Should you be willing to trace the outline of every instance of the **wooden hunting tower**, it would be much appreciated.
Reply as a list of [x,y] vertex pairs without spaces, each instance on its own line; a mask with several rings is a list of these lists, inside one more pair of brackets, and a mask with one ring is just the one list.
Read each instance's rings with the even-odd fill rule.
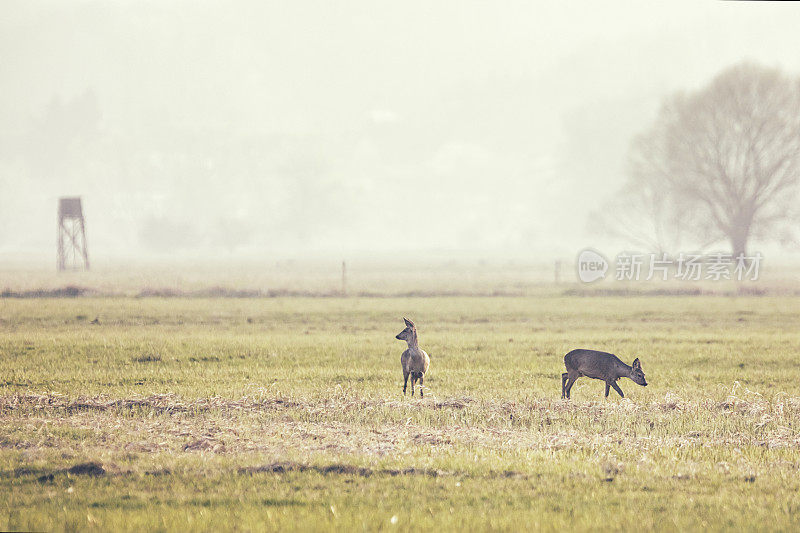
[[89,270],[89,264],[86,241],[85,224],[80,196],[72,198],[60,198],[58,212],[58,271],[73,270]]

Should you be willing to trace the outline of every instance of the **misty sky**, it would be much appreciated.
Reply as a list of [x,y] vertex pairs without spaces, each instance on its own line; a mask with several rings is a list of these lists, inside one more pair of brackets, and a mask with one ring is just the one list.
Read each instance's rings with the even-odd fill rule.
[[294,254],[419,253],[447,250],[526,257],[552,257],[603,244],[587,215],[618,191],[624,180],[626,153],[632,136],[650,125],[665,95],[702,86],[723,68],[746,59],[800,74],[800,5],[748,2],[309,2],[23,1],[0,2],[0,262],[27,256],[49,260],[55,255],[57,197],[78,194],[84,198],[90,256],[103,260],[137,255],[164,258],[212,254],[220,258],[289,256]]

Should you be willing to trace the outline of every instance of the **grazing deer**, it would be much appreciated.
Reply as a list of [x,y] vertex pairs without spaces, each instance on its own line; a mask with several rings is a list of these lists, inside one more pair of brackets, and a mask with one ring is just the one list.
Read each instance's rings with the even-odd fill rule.
[[624,394],[616,382],[622,377],[627,377],[642,386],[647,386],[645,375],[642,370],[640,361],[637,357],[630,367],[614,355],[609,353],[585,349],[577,349],[566,354],[564,360],[567,371],[562,374],[562,399],[569,399],[572,386],[578,378],[584,376],[605,381],[605,397],[609,396],[609,388],[613,387],[624,399]]
[[408,347],[401,356],[401,362],[404,378],[404,383],[403,392],[405,396],[409,376],[411,376],[411,396],[414,397],[414,385],[418,378],[419,382],[420,396],[424,398],[423,387],[424,375],[427,371],[429,367],[430,361],[428,354],[419,347],[416,327],[409,319],[403,318],[406,328],[397,335],[395,339],[407,341]]

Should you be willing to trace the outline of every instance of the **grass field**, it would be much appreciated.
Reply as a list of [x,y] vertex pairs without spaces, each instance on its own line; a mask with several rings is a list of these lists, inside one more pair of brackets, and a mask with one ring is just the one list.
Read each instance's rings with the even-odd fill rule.
[[[476,530],[489,528],[503,530],[798,530],[800,524],[800,299],[697,297],[458,298],[79,299],[0,299],[0,529],[43,530]],[[577,346],[613,351],[628,363],[640,356],[649,384],[647,389],[621,379],[626,398],[602,399],[603,383],[581,378],[574,387],[570,403],[559,399],[564,353]],[[393,338],[402,328],[402,315],[414,318],[431,361],[425,399],[403,397],[399,357],[405,345]]]

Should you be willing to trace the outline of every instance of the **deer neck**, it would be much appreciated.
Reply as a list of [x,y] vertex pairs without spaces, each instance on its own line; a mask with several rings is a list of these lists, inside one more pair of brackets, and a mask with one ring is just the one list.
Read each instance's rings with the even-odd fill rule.
[[418,339],[416,333],[414,333],[411,338],[407,339],[407,343],[409,348],[412,349],[418,349]]

